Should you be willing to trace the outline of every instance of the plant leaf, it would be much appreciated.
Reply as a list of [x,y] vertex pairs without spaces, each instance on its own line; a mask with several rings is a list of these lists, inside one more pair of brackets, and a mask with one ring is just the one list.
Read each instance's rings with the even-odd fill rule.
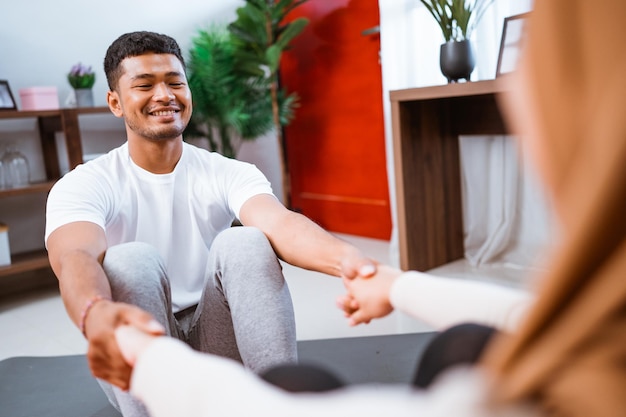
[[281,32],[276,41],[276,45],[283,51],[293,39],[302,32],[309,22],[310,21],[306,18],[301,17],[296,19],[289,24],[288,24],[286,28]]

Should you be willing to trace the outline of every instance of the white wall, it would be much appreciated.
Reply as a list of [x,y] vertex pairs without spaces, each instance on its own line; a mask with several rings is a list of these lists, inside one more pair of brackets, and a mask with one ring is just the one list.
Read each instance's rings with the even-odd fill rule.
[[186,0],[176,3],[163,0],[112,0],[93,2],[83,2],[76,0],[21,0],[2,5],[2,23],[0,29],[0,79],[8,79],[14,93],[24,87],[44,85],[57,86],[62,104],[71,90],[65,77],[71,66],[79,61],[87,65],[92,65],[96,71],[96,83],[94,87],[95,105],[105,105],[106,84],[102,64],[106,49],[114,39],[126,32],[141,30],[149,30],[167,34],[177,39],[182,49],[187,50],[196,31],[212,22],[230,21],[234,19],[236,7],[242,4],[243,0],[222,0],[218,2],[202,0]]

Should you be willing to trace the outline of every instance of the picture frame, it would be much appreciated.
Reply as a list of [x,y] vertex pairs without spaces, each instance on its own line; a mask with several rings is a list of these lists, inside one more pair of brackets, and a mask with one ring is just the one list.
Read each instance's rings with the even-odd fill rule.
[[502,34],[497,63],[496,72],[496,78],[504,74],[512,72],[516,69],[518,61],[525,35],[527,23],[530,12],[511,16],[504,19]]
[[0,111],[5,110],[17,110],[16,102],[10,89],[9,84],[7,80],[0,80]]

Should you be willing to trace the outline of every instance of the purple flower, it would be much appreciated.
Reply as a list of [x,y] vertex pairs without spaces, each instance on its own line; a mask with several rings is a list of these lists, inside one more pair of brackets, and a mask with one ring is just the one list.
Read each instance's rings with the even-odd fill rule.
[[79,62],[73,66],[72,67],[69,74],[73,75],[82,76],[87,75],[93,73],[92,68],[91,66],[86,66]]
[[71,67],[70,71],[68,74],[68,80],[73,88],[91,88],[95,81],[95,74],[93,71],[91,66],[86,66],[79,62]]

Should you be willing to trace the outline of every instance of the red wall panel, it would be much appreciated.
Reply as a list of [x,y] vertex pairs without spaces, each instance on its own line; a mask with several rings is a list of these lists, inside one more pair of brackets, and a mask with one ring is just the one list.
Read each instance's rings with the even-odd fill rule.
[[294,40],[292,49],[285,54],[281,66],[281,81],[289,91],[296,91],[300,97],[300,104],[294,120],[285,130],[291,187],[291,205],[330,231],[383,239],[390,239],[391,224],[386,165],[381,71],[379,61],[380,40],[378,36],[362,36],[362,30],[379,25],[378,2],[374,0],[310,0],[293,11],[290,17],[305,16],[311,21],[304,32]]

